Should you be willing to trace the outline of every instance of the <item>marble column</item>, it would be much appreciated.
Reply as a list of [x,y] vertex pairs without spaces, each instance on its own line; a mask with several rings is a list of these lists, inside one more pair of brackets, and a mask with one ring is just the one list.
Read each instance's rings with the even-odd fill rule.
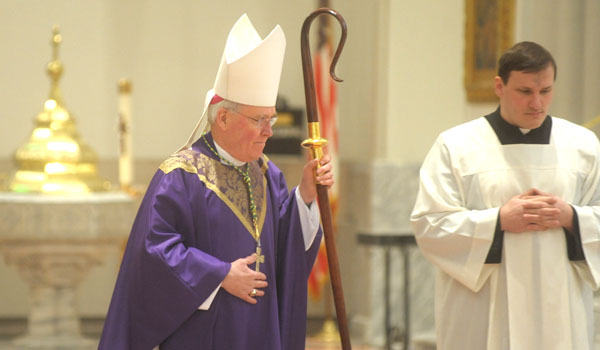
[[77,287],[91,267],[102,262],[104,254],[116,245],[121,245],[128,235],[135,209],[131,197],[123,193],[97,193],[86,195],[48,195],[0,193],[0,250],[7,264],[16,268],[29,287],[31,307],[26,334],[12,341],[16,350],[45,350],[58,349],[81,350],[98,348],[96,342],[82,336],[76,304]]

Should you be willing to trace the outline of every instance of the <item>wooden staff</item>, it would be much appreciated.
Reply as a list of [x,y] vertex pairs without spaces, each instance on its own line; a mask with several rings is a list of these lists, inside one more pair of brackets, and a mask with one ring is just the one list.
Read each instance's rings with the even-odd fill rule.
[[[312,12],[304,21],[301,33],[301,50],[308,124],[309,139],[302,141],[302,147],[309,149],[312,159],[319,159],[323,156],[322,147],[327,144],[327,140],[321,138],[316,103],[316,95],[309,41],[308,37],[311,23],[319,14],[329,14],[336,17],[342,28],[342,34],[330,67],[330,75],[335,81],[342,82],[335,74],[335,66],[345,42],[347,31],[345,20],[338,12],[328,8],[321,8]],[[350,338],[345,308],[341,277],[333,227],[327,187],[317,183],[316,187],[326,247],[328,262],[336,312],[343,350],[351,350]]]

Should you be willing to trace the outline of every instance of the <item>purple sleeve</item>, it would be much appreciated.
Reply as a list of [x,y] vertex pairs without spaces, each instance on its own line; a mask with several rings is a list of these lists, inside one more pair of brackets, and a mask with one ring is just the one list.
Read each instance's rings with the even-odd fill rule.
[[194,248],[202,238],[201,233],[207,220],[202,218],[207,212],[202,210],[203,203],[196,201],[193,214],[190,195],[192,192],[185,178],[191,175],[179,170],[174,170],[168,174],[158,171],[154,177],[142,202],[131,232],[105,323],[99,349],[115,349],[151,350],[183,323],[214,290],[223,279],[229,270],[230,264],[215,258],[199,249]]

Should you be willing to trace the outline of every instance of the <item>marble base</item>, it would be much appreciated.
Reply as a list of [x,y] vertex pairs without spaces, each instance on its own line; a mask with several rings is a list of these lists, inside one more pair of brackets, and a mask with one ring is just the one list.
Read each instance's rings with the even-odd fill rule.
[[14,350],[53,349],[94,349],[97,343],[82,336],[79,318],[76,307],[76,289],[85,278],[91,267],[101,263],[106,252],[116,245],[121,245],[124,238],[128,235],[134,213],[133,201],[131,197],[123,193],[98,193],[86,195],[68,196],[33,194],[0,193],[0,252],[4,257],[7,265],[15,267],[29,288],[31,306],[26,334],[12,342]]

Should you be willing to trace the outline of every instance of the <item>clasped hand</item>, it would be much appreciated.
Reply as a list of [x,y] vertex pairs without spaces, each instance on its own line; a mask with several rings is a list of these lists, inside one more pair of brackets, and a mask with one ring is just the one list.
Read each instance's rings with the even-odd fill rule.
[[518,233],[528,231],[538,231],[561,227],[563,227],[572,232],[573,208],[557,196],[535,189],[531,189],[523,193],[512,198],[500,208],[500,214],[501,230]]

